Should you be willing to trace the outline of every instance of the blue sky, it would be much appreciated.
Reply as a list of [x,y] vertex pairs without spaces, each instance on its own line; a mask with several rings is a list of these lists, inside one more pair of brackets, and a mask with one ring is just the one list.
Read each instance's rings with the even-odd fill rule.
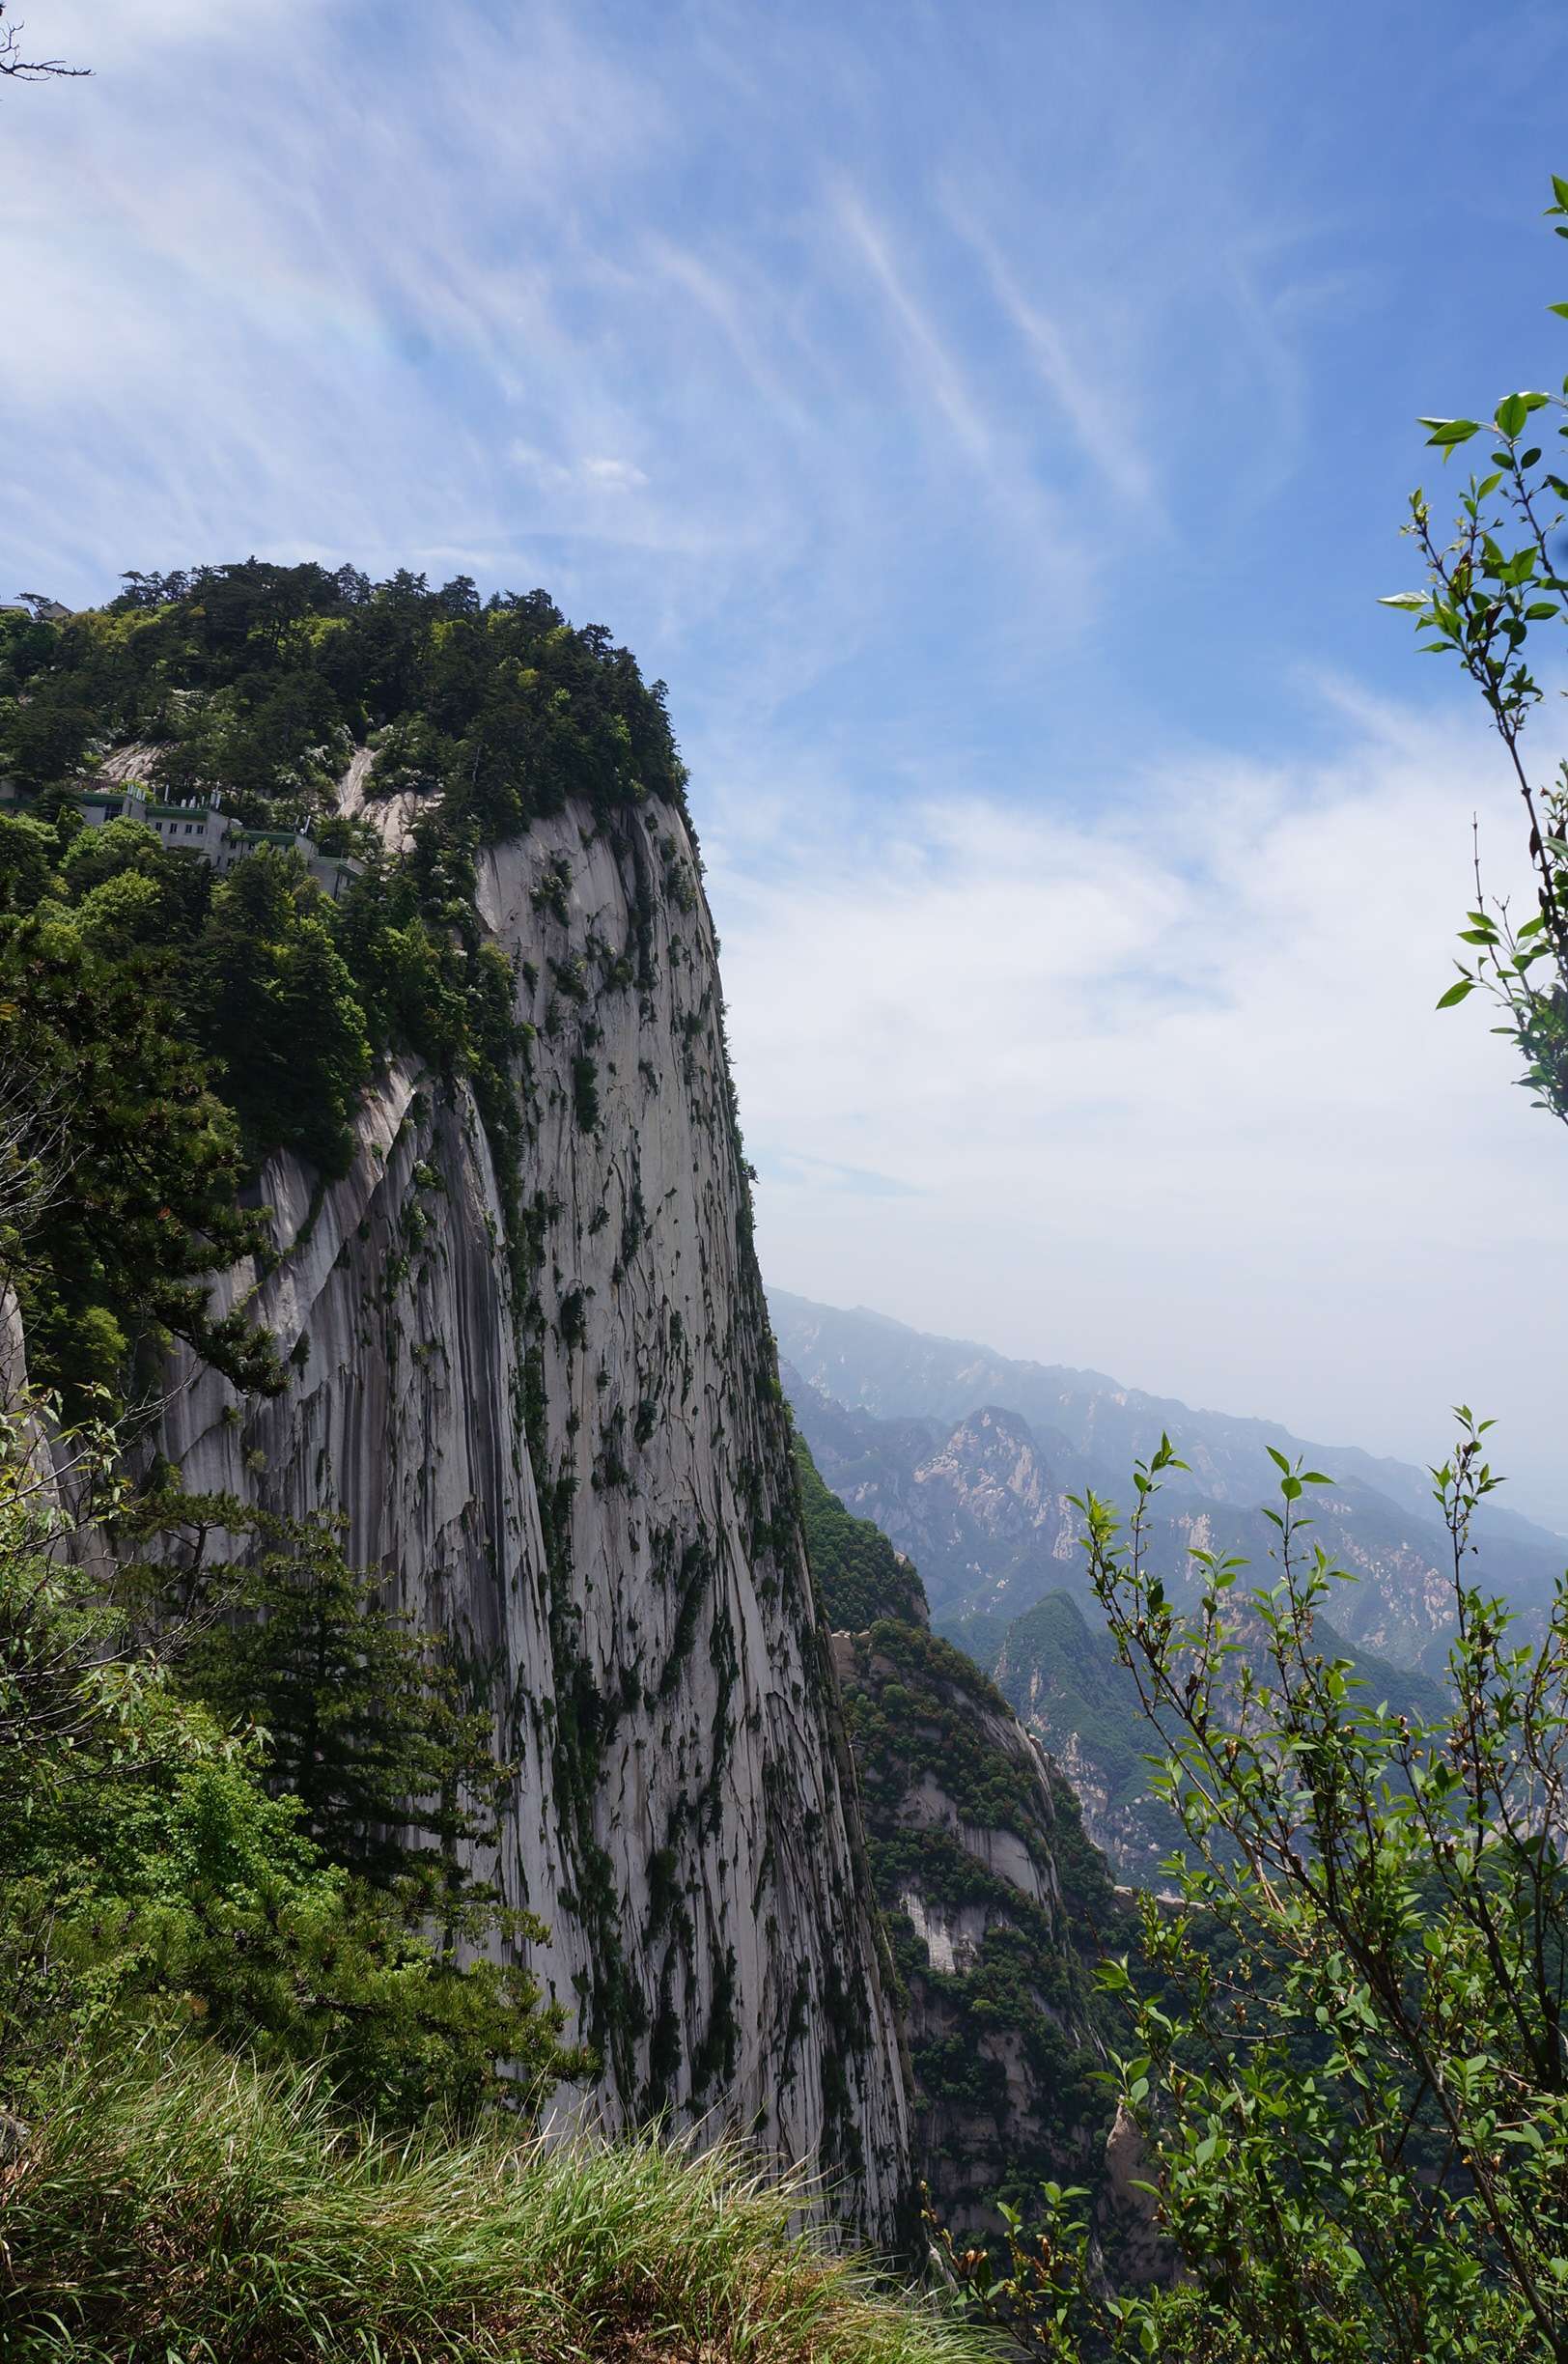
[[1568,1523],[1559,1332],[1568,1146],[1526,1110],[1481,1020],[1435,1018],[1478,807],[1496,879],[1512,863],[1512,812],[1468,708],[1374,600],[1409,577],[1396,528],[1424,460],[1413,418],[1561,377],[1568,335],[1544,313],[1568,280],[1539,215],[1563,145],[1568,22],[1559,7],[1187,5],[625,5],[194,0],[31,0],[33,41],[94,66],[94,80],[0,98],[10,254],[0,374],[0,582],[86,603],[121,572],[259,551],[548,586],[577,619],[607,621],[671,687],[719,921],[765,1261],[780,1282],[1389,1450],[1435,1453],[1454,1395],[1498,1410],[1519,1501]]

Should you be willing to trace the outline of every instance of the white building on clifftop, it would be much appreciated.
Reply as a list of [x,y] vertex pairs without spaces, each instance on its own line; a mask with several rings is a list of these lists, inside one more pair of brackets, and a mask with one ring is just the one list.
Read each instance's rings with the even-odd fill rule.
[[[242,858],[267,846],[297,852],[313,879],[330,898],[337,900],[364,866],[351,857],[325,853],[302,830],[248,829],[214,801],[158,802],[141,782],[115,780],[70,792],[87,826],[95,829],[120,817],[134,820],[153,830],[167,849],[196,854],[222,875]],[[9,780],[0,782],[0,802],[19,804],[34,801]]]

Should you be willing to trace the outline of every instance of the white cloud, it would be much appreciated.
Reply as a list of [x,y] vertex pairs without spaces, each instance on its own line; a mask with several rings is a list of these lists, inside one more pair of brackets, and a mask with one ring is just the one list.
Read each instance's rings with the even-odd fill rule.
[[1017,274],[966,203],[950,191],[946,202],[950,220],[980,260],[999,306],[1023,342],[1036,371],[1084,451],[1117,497],[1158,517],[1159,499],[1154,471],[1130,416],[1125,384],[1101,363],[1092,376],[1078,360],[1064,324],[1025,294]]
[[647,474],[630,462],[611,457],[588,457],[581,462],[582,473],[596,485],[611,491],[629,491],[646,487],[649,481]]
[[885,228],[873,217],[858,191],[841,183],[832,193],[832,211],[845,239],[857,250],[890,312],[907,351],[910,372],[920,394],[937,407],[958,443],[975,464],[986,468],[993,461],[993,435],[964,372],[930,315],[914,296],[896,262]]
[[542,452],[525,442],[515,440],[508,446],[508,455],[512,463],[519,471],[541,486],[554,491],[568,487],[574,482],[574,471],[570,465]]
[[[770,847],[709,836],[743,1121],[763,1172],[758,1237],[777,1282],[1036,1356],[1109,1367],[1131,1383],[1291,1421],[1308,1433],[1418,1456],[1442,1449],[1448,1404],[1462,1396],[1502,1416],[1498,1461],[1515,1472],[1514,1493],[1568,1518],[1557,1477],[1566,1396],[1557,1337],[1568,1280],[1560,1203],[1568,1140],[1511,1085],[1510,1056],[1474,1010],[1435,1014],[1467,900],[1471,806],[1490,803],[1498,872],[1511,849],[1511,816],[1487,745],[1362,706],[1356,741],[1336,762],[1267,771],[1224,761],[1142,779],[1122,811],[1097,824],[966,798],[889,814],[851,848],[836,826],[802,835],[798,812]],[[845,1186],[844,1174],[882,1177],[879,1196]]]

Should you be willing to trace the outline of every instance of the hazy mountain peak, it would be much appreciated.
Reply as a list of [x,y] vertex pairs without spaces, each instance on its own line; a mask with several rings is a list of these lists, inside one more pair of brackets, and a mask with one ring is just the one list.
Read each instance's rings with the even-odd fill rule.
[[[1071,1497],[1089,1488],[1125,1502],[1134,1460],[1148,1457],[1167,1431],[1188,1470],[1171,1473],[1156,1516],[1156,1550],[1167,1574],[1183,1581],[1193,1546],[1240,1551],[1266,1572],[1274,1533],[1260,1514],[1276,1483],[1267,1448],[1303,1456],[1336,1479],[1314,1503],[1319,1539],[1358,1581],[1347,1589],[1335,1616],[1356,1643],[1403,1663],[1437,1663],[1446,1650],[1451,1553],[1423,1470],[1349,1448],[1315,1446],[1272,1421],[1196,1409],[1095,1372],[1010,1358],[970,1341],[927,1335],[874,1311],[829,1308],[785,1292],[771,1292],[770,1306],[798,1415],[825,1478],[860,1515],[872,1518],[919,1562],[938,1627],[1024,1610],[1051,1588],[1086,1586]],[[1488,1508],[1477,1526],[1485,1576],[1527,1610],[1545,1602],[1562,1563],[1563,1541],[1521,1517]]]

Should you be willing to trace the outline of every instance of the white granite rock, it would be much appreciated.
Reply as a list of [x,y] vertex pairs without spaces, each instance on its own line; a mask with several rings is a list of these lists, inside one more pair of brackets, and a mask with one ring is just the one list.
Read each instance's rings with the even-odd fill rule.
[[[240,1403],[215,1375],[177,1363],[163,1443],[192,1489],[230,1489],[287,1513],[341,1505],[353,1557],[385,1569],[392,1595],[460,1639],[484,1676],[518,1769],[500,1865],[507,1895],[550,1925],[534,1965],[605,2063],[579,2108],[617,2127],[661,2106],[678,2122],[740,2127],[842,2180],[857,2233],[889,2239],[909,2178],[908,2097],[869,1899],[835,1686],[813,1607],[723,1046],[714,943],[692,845],[678,814],[652,804],[618,814],[612,834],[574,808],[484,856],[477,898],[486,929],[516,970],[518,1014],[538,1029],[515,1079],[526,1124],[518,1181],[526,1245],[510,1276],[504,1181],[471,1092],[399,1061],[366,1099],[351,1171],[322,1192],[292,1157],[266,1170],[281,1260],[267,1276],[237,1271],[222,1294],[246,1295],[292,1365],[284,1395]],[[378,812],[363,759],[348,783],[354,806]],[[400,799],[387,828],[400,840],[409,822]]]

